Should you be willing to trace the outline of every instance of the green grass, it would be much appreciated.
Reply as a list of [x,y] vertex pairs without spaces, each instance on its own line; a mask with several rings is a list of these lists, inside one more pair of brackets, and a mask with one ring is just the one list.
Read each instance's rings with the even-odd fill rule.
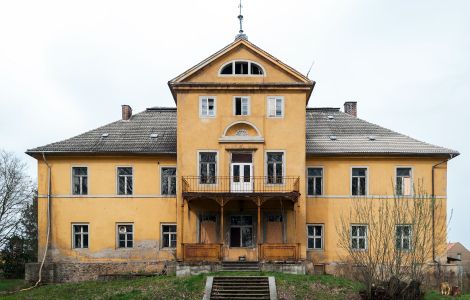
[[433,291],[428,291],[425,296],[425,300],[429,300],[446,299],[457,299],[466,300],[470,300],[470,294],[468,293],[467,293],[456,298],[455,297],[447,296],[443,296],[437,291],[431,290]]
[[[28,291],[9,293],[25,287],[26,283],[22,280],[0,280],[0,299],[38,299],[108,299],[116,300],[139,299],[202,299],[206,277],[215,275],[238,276],[248,275],[255,276],[275,276],[276,280],[279,300],[312,299],[360,299],[358,292],[362,287],[360,283],[353,281],[328,275],[317,276],[309,275],[299,275],[265,272],[221,272],[210,274],[203,274],[195,276],[179,278],[174,276],[160,276],[139,278],[130,280],[102,281],[93,281],[77,283],[57,284],[44,285]],[[430,300],[439,299],[446,299],[451,297],[443,297],[433,290],[426,294],[426,299]],[[470,293],[457,299],[470,299]]]

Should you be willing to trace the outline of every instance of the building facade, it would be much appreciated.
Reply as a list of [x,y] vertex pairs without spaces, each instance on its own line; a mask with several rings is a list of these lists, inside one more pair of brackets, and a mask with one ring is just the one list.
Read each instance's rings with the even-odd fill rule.
[[[447,161],[459,154],[455,151],[428,144],[357,118],[357,102],[345,102],[344,111],[336,108],[307,108],[315,83],[242,37],[172,80],[168,84],[176,104],[175,108],[150,108],[133,116],[130,106],[122,105],[122,119],[69,139],[26,151],[38,160],[39,227],[39,253],[40,263],[45,254],[47,265],[67,266],[63,274],[86,270],[99,265],[94,273],[152,270],[165,262],[206,262],[214,264],[223,261],[296,262],[320,264],[330,266],[340,262],[343,252],[338,246],[338,229],[339,215],[349,212],[352,199],[365,198],[387,201],[398,194],[403,197],[413,197],[413,188],[419,181],[425,191],[442,204],[441,222],[445,222]],[[351,246],[361,250],[367,249],[368,226],[352,222]],[[445,257],[445,243],[438,247],[437,256]]]

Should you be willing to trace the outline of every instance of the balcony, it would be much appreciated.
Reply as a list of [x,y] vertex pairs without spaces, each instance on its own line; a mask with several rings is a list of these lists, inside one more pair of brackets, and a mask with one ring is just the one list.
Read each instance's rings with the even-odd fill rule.
[[296,177],[279,176],[275,177],[259,176],[252,177],[236,176],[184,176],[182,179],[182,192],[185,199],[220,197],[254,197],[258,196],[267,197],[282,197],[287,198],[293,201],[297,200],[300,194],[299,184],[300,178]]

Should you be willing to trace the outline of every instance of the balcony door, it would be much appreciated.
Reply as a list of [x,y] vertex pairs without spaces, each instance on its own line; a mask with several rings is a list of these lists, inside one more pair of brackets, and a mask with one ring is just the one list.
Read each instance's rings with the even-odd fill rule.
[[230,170],[230,182],[231,192],[235,192],[244,193],[253,191],[253,172],[252,153],[240,152],[233,152]]

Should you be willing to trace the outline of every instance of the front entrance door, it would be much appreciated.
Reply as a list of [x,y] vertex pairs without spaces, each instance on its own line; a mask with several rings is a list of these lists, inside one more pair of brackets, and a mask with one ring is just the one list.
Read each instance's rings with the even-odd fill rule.
[[252,163],[231,163],[231,192],[253,192],[252,177]]

